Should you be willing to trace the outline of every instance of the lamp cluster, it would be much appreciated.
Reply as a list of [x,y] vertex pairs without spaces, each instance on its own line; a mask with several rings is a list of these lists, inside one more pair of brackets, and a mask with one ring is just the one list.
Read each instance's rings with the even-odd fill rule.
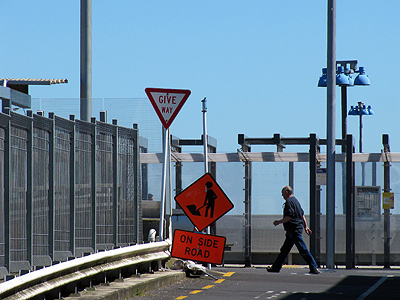
[[358,105],[354,107],[355,106],[351,106],[350,111],[349,109],[348,115],[360,115],[358,116],[365,115],[374,115],[374,111],[372,109],[371,105],[368,105],[368,107],[362,102],[358,102]]
[[[358,70],[356,64],[351,65],[350,69],[344,66],[346,65],[338,65],[336,72],[336,85],[343,86],[366,85],[370,85],[370,81],[368,77],[365,73],[365,68],[360,66]],[[319,79],[318,83],[318,87],[327,87],[327,68],[322,68],[322,75]],[[339,64],[340,62],[336,62]]]

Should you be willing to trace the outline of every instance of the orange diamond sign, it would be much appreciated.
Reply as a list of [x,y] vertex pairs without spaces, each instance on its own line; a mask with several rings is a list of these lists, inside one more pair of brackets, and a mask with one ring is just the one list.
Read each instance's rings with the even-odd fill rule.
[[201,231],[221,217],[234,207],[233,203],[229,199],[214,179],[209,172],[205,174],[175,197],[175,199],[187,216],[198,230]]

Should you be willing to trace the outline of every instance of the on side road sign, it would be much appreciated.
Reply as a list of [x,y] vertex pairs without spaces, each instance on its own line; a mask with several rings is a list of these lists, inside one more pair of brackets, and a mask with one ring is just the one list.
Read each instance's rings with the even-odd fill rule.
[[168,129],[192,91],[188,90],[174,89],[152,88],[146,88],[145,91],[159,118],[164,127],[164,128]]
[[209,172],[205,174],[175,197],[175,199],[187,216],[198,230],[201,231],[221,217],[234,207],[233,203],[229,199],[214,179]]
[[176,258],[187,259],[195,261],[218,264],[222,263],[226,239],[226,237],[209,235],[200,233],[196,233],[188,231],[179,230],[175,230],[173,240],[171,256]]

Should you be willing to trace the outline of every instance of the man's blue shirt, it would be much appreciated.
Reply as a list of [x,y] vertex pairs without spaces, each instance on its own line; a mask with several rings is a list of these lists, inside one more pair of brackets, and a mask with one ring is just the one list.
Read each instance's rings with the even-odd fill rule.
[[286,200],[284,207],[283,216],[284,217],[288,216],[292,218],[289,222],[283,223],[284,229],[287,231],[297,232],[301,233],[303,229],[303,218],[304,212],[298,200],[293,196]]

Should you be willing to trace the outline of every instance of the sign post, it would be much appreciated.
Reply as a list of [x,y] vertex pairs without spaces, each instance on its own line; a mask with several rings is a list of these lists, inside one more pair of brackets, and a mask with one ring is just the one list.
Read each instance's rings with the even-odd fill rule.
[[[170,164],[170,133],[169,128],[173,121],[191,93],[190,90],[155,88],[146,88],[145,91],[150,101],[164,128],[163,133],[164,137],[163,142],[164,142],[163,149],[164,156],[163,163],[162,186],[161,193],[160,218],[159,233],[159,241],[164,240],[164,221],[166,197],[167,176],[169,172],[168,164]],[[171,220],[169,220],[169,228],[170,226],[169,234],[172,234]],[[172,205],[172,197],[170,197],[170,208]]]

